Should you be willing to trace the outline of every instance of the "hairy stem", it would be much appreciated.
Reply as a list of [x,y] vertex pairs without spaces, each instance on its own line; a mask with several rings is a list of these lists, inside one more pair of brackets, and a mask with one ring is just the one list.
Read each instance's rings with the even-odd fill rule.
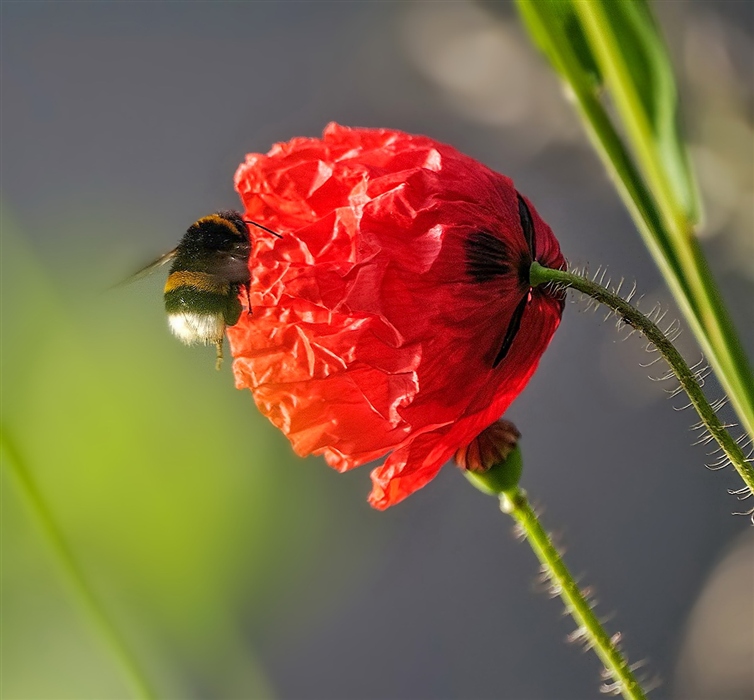
[[709,433],[719,445],[745,483],[750,493],[754,493],[754,470],[740,446],[727,431],[720,421],[704,395],[695,375],[673,344],[658,326],[627,301],[594,281],[580,275],[565,271],[546,268],[534,261],[530,269],[530,283],[534,286],[548,283],[572,288],[587,295],[610,308],[620,317],[623,322],[640,331],[657,349],[669,365]]
[[31,473],[24,463],[8,436],[7,431],[3,430],[0,433],[0,447],[4,456],[3,460],[31,514],[54,554],[73,591],[130,680],[137,697],[147,700],[154,700],[157,696],[152,690],[136,659],[129,649],[126,642],[101,605],[95,593],[87,581],[73,552],[69,547]]
[[620,635],[609,636],[594,613],[591,605],[571,574],[528,501],[524,491],[516,487],[500,495],[501,510],[511,516],[521,527],[554,590],[562,599],[568,612],[577,624],[577,632],[573,638],[581,640],[588,648],[592,648],[604,665],[609,679],[603,687],[604,692],[615,693],[620,692],[626,700],[645,700],[646,696],[627,661],[619,648]]

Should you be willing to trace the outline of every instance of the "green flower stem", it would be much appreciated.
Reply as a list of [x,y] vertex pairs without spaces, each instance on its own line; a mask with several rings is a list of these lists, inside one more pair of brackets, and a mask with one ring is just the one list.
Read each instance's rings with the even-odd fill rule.
[[500,506],[502,511],[508,514],[518,523],[548,578],[563,601],[567,610],[578,626],[578,636],[588,648],[593,648],[613,682],[604,688],[606,692],[619,691],[626,700],[645,700],[646,696],[627,661],[618,646],[619,635],[609,636],[594,613],[592,607],[574,579],[528,501],[525,492],[516,487],[500,495]]
[[129,679],[138,697],[147,700],[153,700],[157,698],[134,656],[130,651],[125,641],[99,602],[93,590],[88,583],[73,553],[56,523],[29,469],[27,468],[5,430],[0,432],[0,446],[5,457],[3,461],[16,484],[31,514],[55,555],[73,591],[109,647]]
[[606,288],[587,278],[573,273],[544,267],[534,262],[530,269],[530,283],[534,286],[550,283],[574,289],[587,295],[610,308],[628,325],[638,330],[657,348],[669,365],[697,412],[709,433],[716,441],[746,484],[750,492],[754,493],[754,467],[748,463],[743,450],[727,431],[706,399],[694,374],[675,347],[659,327],[628,302]]

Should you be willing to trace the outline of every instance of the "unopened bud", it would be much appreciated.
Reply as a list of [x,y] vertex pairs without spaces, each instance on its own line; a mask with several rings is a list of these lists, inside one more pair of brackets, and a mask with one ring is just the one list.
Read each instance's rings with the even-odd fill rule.
[[520,478],[523,466],[518,441],[520,433],[513,423],[502,418],[488,427],[467,446],[458,450],[455,456],[456,463],[463,469],[466,476],[475,486],[488,493],[499,494],[515,488]]

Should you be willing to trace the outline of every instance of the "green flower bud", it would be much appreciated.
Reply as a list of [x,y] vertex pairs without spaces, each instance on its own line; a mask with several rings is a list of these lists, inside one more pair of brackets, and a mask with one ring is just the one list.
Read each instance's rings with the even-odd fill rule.
[[468,445],[458,450],[454,459],[469,481],[483,492],[493,495],[498,495],[516,488],[522,472],[523,465],[521,453],[518,443],[521,434],[510,421],[501,419],[487,428]]

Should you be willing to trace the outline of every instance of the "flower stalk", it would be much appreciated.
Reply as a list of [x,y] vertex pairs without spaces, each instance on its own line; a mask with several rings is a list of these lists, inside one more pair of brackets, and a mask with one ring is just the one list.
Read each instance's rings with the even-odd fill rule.
[[0,433],[0,447],[3,457],[3,462],[14,481],[33,518],[55,556],[72,590],[130,681],[136,697],[146,700],[156,700],[157,696],[121,634],[101,605],[94,591],[89,584],[72,550],[68,545],[32,475],[4,429]]
[[656,347],[668,364],[697,412],[704,426],[723,451],[745,483],[749,493],[754,493],[754,468],[748,461],[740,445],[725,428],[704,395],[694,373],[669,339],[658,326],[629,302],[592,280],[572,272],[547,268],[535,262],[530,267],[530,283],[534,286],[550,284],[572,288],[585,294],[613,310],[623,322],[638,330]]
[[582,640],[587,647],[593,649],[604,665],[608,679],[601,689],[608,693],[620,693],[627,700],[646,700],[646,695],[627,660],[619,648],[620,634],[609,635],[596,616],[591,605],[565,564],[522,489],[516,487],[500,494],[500,509],[511,516],[520,527],[535,554],[539,560],[548,579],[565,604],[566,609],[579,627],[572,638]]

